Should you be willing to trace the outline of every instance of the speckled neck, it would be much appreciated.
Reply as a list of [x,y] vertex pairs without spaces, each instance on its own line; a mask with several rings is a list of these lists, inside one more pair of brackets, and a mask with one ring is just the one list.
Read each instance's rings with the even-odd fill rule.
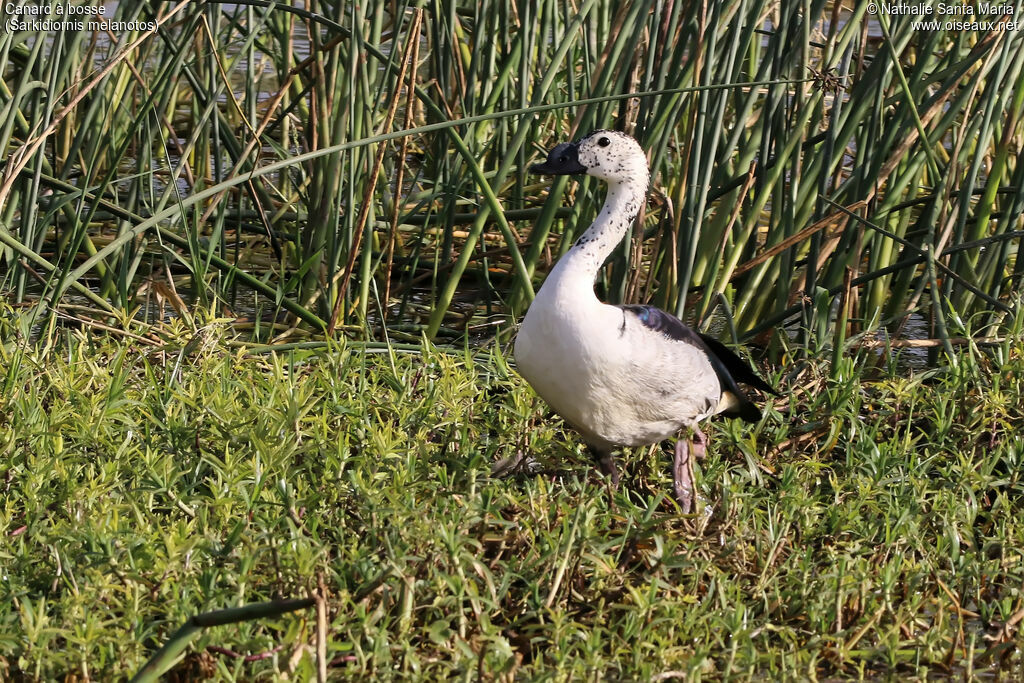
[[592,286],[600,268],[613,250],[621,241],[636,217],[645,198],[648,178],[644,177],[642,183],[635,180],[629,182],[617,181],[609,183],[607,196],[598,216],[584,234],[580,236],[566,255],[559,260],[549,277],[559,280],[567,279]]

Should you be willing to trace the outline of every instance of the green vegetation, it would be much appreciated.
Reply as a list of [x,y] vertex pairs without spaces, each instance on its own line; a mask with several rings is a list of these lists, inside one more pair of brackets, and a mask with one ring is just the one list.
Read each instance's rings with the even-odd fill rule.
[[[655,181],[643,228],[610,263],[600,287],[612,301],[645,299],[709,325],[730,324],[741,340],[796,322],[803,346],[827,345],[847,330],[830,324],[839,306],[853,327],[882,325],[898,330],[915,311],[932,321],[928,336],[945,339],[952,312],[973,317],[978,334],[995,335],[1024,276],[1016,255],[1024,193],[1024,166],[1016,161],[1024,133],[1024,31],[927,31],[914,28],[915,16],[869,15],[863,2],[849,10],[818,0],[802,3],[738,0],[708,5],[683,2],[423,2],[309,4],[309,11],[258,0],[241,3],[118,3],[113,20],[152,22],[156,34],[116,34],[116,41],[93,42],[91,32],[0,34],[1,149],[7,151],[0,189],[0,286],[20,302],[45,304],[73,293],[93,320],[124,308],[151,322],[194,305],[218,305],[263,340],[344,330],[350,336],[379,337],[382,321],[414,339],[490,334],[522,313],[540,276],[586,224],[601,198],[597,183],[585,181],[567,197],[566,182],[528,177],[527,162],[556,142],[601,126],[631,130],[649,151]],[[41,304],[36,318],[57,316],[55,308]]]
[[[70,674],[107,679],[134,673],[191,615],[251,603],[314,596],[322,581],[326,603],[326,660],[330,676],[443,679],[619,678],[632,681],[679,671],[694,679],[914,676],[1019,668],[1017,624],[1024,606],[1024,407],[1024,343],[1008,342],[987,355],[966,347],[956,367],[911,375],[891,361],[871,371],[873,351],[842,360],[828,379],[812,364],[780,382],[789,388],[754,429],[726,421],[716,423],[698,484],[711,514],[681,517],[671,497],[667,457],[640,451],[628,458],[622,487],[612,496],[595,473],[575,436],[544,411],[495,350],[474,353],[372,353],[340,344],[320,353],[247,354],[209,326],[200,343],[181,325],[151,347],[68,331],[50,354],[0,357],[10,370],[0,409],[3,497],[0,507],[0,676],[54,679]],[[183,675],[252,679],[287,674],[307,681],[316,671],[317,611],[310,609],[201,630],[175,671]],[[520,450],[536,458],[540,472],[492,478],[491,464]]]
[[[1024,623],[1021,406],[1024,170],[1024,31],[915,30],[913,16],[869,15],[866,3],[641,0],[627,3],[555,0],[362,3],[309,0],[303,9],[266,1],[152,3],[119,1],[108,20],[143,22],[151,30],[0,32],[0,679],[127,678],[163,649],[179,679],[443,678],[476,679],[864,678],[1021,673],[1019,625]],[[632,453],[620,491],[608,492],[574,438],[506,365],[506,343],[544,273],[589,222],[602,198],[599,183],[531,178],[524,169],[546,148],[600,126],[631,131],[649,151],[654,183],[640,226],[604,270],[597,287],[605,300],[657,303],[706,330],[767,349],[762,368],[784,392],[755,428],[719,422],[698,482],[709,513],[682,517],[669,496],[666,459],[658,452]],[[889,341],[926,345],[929,355],[895,356]],[[491,474],[501,460],[521,465],[506,478]]]

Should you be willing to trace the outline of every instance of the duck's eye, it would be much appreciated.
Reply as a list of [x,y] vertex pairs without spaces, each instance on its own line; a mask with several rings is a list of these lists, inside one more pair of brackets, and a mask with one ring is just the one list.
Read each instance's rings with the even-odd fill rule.
[[610,139],[606,137],[601,137],[598,141],[599,146],[603,147],[607,147],[610,143]]
[[569,160],[567,156],[563,155],[558,158],[559,163],[567,163]]

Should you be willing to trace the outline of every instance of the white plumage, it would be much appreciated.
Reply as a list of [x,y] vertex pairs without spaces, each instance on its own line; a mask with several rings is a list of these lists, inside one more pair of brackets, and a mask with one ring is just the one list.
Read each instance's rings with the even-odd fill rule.
[[[582,435],[603,471],[617,484],[618,476],[611,450],[618,446],[637,446],[660,442],[687,428],[694,432],[694,456],[701,457],[706,441],[697,424],[706,417],[721,412],[757,420],[761,414],[737,388],[737,380],[767,391],[773,391],[736,356],[719,343],[695,333],[670,314],[648,306],[614,306],[599,302],[592,288],[601,265],[624,236],[645,199],[649,178],[648,164],[642,149],[629,135],[601,129],[574,143],[562,143],[551,151],[546,162],[533,166],[532,172],[550,174],[588,174],[608,182],[608,195],[598,217],[550,272],[524,318],[513,349],[519,371],[544,400]],[[674,462],[674,490],[685,513],[692,502],[692,465],[687,438],[678,440]]]

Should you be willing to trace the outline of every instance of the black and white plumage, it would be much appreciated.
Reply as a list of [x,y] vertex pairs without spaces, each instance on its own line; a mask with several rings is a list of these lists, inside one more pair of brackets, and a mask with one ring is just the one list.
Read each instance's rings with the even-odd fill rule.
[[[661,442],[688,428],[693,434],[692,457],[702,457],[707,441],[697,424],[714,413],[757,422],[762,414],[737,385],[743,383],[765,392],[776,393],[742,359],[716,340],[693,331],[673,315],[647,305],[607,305],[598,300],[592,287],[602,264],[625,235],[644,202],[649,180],[648,164],[642,149],[630,136],[615,131],[599,130],[574,143],[561,143],[550,152],[546,161],[530,168],[540,174],[587,174],[608,182],[608,194],[598,217],[550,272],[523,320],[513,349],[518,369],[542,398],[583,436],[603,472],[617,485],[618,475],[612,450]],[[689,436],[677,440],[673,464],[674,491],[685,513],[690,511],[693,469]]]

